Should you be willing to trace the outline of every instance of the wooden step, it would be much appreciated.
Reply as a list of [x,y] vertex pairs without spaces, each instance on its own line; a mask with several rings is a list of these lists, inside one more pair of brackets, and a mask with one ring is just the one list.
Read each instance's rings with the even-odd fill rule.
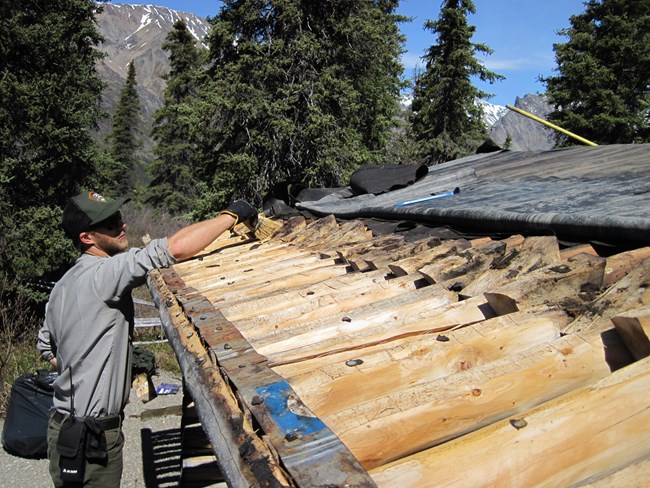
[[191,487],[225,487],[226,485],[211,444],[199,421],[193,400],[184,387],[181,426],[181,473],[180,486],[184,488]]
[[206,487],[228,487],[222,476],[215,455],[206,455],[204,456],[196,456],[188,458],[184,458],[182,462],[180,487],[184,488],[197,486]]

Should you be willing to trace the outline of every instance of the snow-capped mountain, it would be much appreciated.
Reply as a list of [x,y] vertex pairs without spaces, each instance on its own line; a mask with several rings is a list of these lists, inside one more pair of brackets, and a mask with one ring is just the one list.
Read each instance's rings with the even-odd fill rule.
[[[97,15],[98,31],[104,38],[104,42],[97,47],[107,55],[97,65],[98,72],[107,85],[103,95],[103,108],[111,115],[119,98],[120,91],[126,78],[128,64],[133,60],[136,72],[137,89],[142,109],[142,126],[141,130],[142,158],[145,162],[150,160],[152,142],[149,136],[153,114],[162,104],[165,81],[160,77],[169,71],[168,55],[161,47],[168,33],[173,30],[173,24],[180,19],[184,20],[189,30],[197,40],[197,44],[202,44],[210,26],[206,20],[195,15],[152,5],[127,5],[110,3],[102,5],[102,12]],[[107,117],[100,124],[98,139],[102,140],[110,131],[112,121]]]
[[493,104],[483,100],[480,100],[477,102],[482,109],[483,113],[483,120],[488,128],[493,126],[496,122],[508,112],[508,109],[504,106]]
[[133,60],[136,70],[136,75],[139,86],[157,95],[161,95],[164,82],[159,76],[168,70],[167,54],[162,50],[162,45],[168,33],[173,30],[174,23],[182,18],[198,43],[202,42],[209,29],[207,21],[192,14],[180,12],[164,7],[158,7],[151,5],[137,5],[103,4],[103,11],[97,17],[100,32],[106,41],[99,47],[107,56],[103,61],[107,69],[112,70],[122,78],[126,78],[128,64]]

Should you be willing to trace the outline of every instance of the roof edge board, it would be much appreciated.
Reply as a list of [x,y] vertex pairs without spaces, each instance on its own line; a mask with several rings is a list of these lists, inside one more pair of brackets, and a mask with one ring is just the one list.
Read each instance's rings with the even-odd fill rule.
[[[152,280],[150,286],[158,304],[162,302],[160,296],[170,284],[174,288],[165,298],[165,306],[172,300],[182,310],[173,318],[167,312],[169,307],[159,307],[163,324],[180,363],[184,378],[192,378],[187,387],[195,401],[197,413],[213,445],[218,458],[239,451],[240,443],[223,443],[222,438],[240,438],[242,426],[233,427],[232,420],[252,414],[263,429],[263,434],[271,443],[284,469],[290,474],[292,482],[299,486],[325,486],[334,480],[339,486],[375,486],[371,478],[349,450],[325,424],[305,406],[287,382],[269,368],[265,358],[256,353],[245,339],[209,301],[200,294],[185,287],[181,278],[170,268],[158,272],[162,279]],[[262,462],[252,463],[248,456],[234,461],[234,468],[246,470],[241,464],[251,465],[261,484],[279,482],[278,486],[288,486],[280,482],[277,470],[273,465],[273,455],[253,428],[245,436],[256,436],[261,446],[252,443],[255,453],[254,458],[268,459],[268,467]],[[202,349],[203,357],[194,357],[195,361],[188,360],[190,350],[183,343],[184,333],[188,339],[193,335],[204,347],[208,342],[209,350]],[[215,392],[213,377],[206,378],[197,371],[203,363],[214,368],[223,386]],[[187,321],[188,330],[180,331],[179,315]],[[302,404],[298,412],[288,416],[297,404]],[[228,401],[235,398],[239,401],[229,405]],[[316,449],[321,455],[311,456]],[[211,361],[203,361],[208,353]],[[287,403],[292,403],[292,409],[286,408]],[[219,392],[226,389],[225,395]],[[242,476],[235,473],[236,479]]]

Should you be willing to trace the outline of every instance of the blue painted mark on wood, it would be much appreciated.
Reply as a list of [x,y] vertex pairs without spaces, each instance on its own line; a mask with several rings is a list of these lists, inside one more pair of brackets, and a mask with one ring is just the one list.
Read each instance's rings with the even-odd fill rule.
[[[264,405],[269,415],[284,435],[302,437],[327,428],[319,418],[311,416],[301,415],[290,409],[288,404],[290,397],[297,399],[294,391],[286,381],[280,381],[275,383],[262,387],[256,389],[256,394],[264,398]],[[301,401],[300,404],[306,410]]]

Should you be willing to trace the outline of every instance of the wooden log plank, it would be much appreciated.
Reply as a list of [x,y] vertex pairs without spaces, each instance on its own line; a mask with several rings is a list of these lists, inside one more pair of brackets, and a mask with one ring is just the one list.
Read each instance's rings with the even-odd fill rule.
[[264,281],[258,281],[251,283],[244,280],[240,284],[228,286],[224,288],[205,288],[204,293],[206,298],[214,304],[223,303],[230,305],[256,297],[268,296],[277,293],[282,289],[307,287],[319,282],[347,274],[349,269],[344,265],[333,265],[325,263],[308,269],[300,268],[296,270],[286,270],[281,276],[275,275]]
[[634,358],[637,360],[650,356],[650,306],[644,308],[635,310],[616,316],[611,319],[616,329]]
[[472,239],[470,241],[471,247],[475,248],[479,248],[494,242],[491,237],[480,237],[482,238],[478,238]]
[[650,258],[650,246],[637,249],[631,250],[608,257],[605,272],[604,284],[607,288],[621,279],[638,266],[643,261]]
[[201,251],[194,256],[194,259],[206,256],[217,251],[230,248],[241,245],[246,243],[251,242],[251,239],[243,236],[226,234],[221,235],[225,237],[218,238]]
[[245,260],[235,263],[238,267],[227,269],[222,269],[222,267],[208,268],[201,273],[186,274],[179,270],[179,274],[188,285],[200,290],[212,290],[224,287],[232,289],[233,285],[240,286],[254,286],[255,283],[267,281],[269,277],[276,277],[292,274],[299,270],[307,270],[314,267],[320,267],[324,265],[333,264],[333,260],[323,260],[316,254],[298,251],[294,252],[285,252],[274,259],[265,258],[252,262]]
[[[367,241],[373,237],[372,233],[361,220],[353,220],[351,221],[345,221],[340,224],[337,234],[333,236],[325,242],[316,242],[316,245],[321,248],[325,247],[330,249],[334,249],[339,246]],[[334,255],[336,251],[329,251]]]
[[444,242],[437,246],[428,248],[414,255],[388,264],[390,271],[396,276],[404,276],[410,274],[416,274],[419,269],[428,264],[457,253],[461,250],[471,247],[470,242],[464,239],[453,240],[455,241]]
[[605,260],[587,255],[581,254],[559,265],[551,265],[534,271],[520,277],[516,281],[485,293],[486,300],[497,314],[505,314],[542,305],[554,305],[561,309],[565,309],[572,305],[568,300],[575,300],[574,308],[584,307],[585,301],[591,298],[584,295],[584,289],[599,289],[602,285]]
[[598,254],[590,244],[581,244],[577,245],[560,250],[560,256],[562,260],[565,260],[578,255],[578,254],[585,253],[595,256],[598,256]]
[[650,279],[650,257],[637,263],[634,269],[599,295],[591,299],[583,308],[572,323],[567,326],[568,333],[584,330],[607,330],[611,325],[611,317],[639,308],[650,306]]
[[281,258],[289,254],[302,255],[313,254],[288,243],[269,241],[261,243],[255,242],[249,242],[237,248],[226,248],[204,257],[200,260],[193,260],[185,261],[176,265],[178,271],[188,274],[195,272],[205,272],[206,268],[215,267],[222,269],[229,272],[239,270],[245,265],[254,265],[265,261]]
[[[386,276],[379,272],[359,273],[352,272],[313,284],[309,287],[294,289],[287,287],[274,294],[261,297],[251,297],[248,301],[231,304],[223,304],[220,308],[221,312],[232,322],[239,322],[255,317],[271,316],[276,313],[280,313],[293,307],[299,306],[308,300],[316,300],[334,294],[354,293],[356,289],[370,281],[376,281],[380,283],[386,281]],[[403,279],[399,281],[394,281],[391,285],[403,286],[408,289],[417,284],[413,280]]]
[[[277,273],[299,269],[304,266],[304,269],[335,263],[333,259],[321,259],[318,253],[283,244],[288,247],[266,247],[262,253],[259,249],[251,250],[243,250],[240,255],[229,256],[213,255],[203,260],[200,266],[187,267],[185,263],[176,264],[175,269],[181,278],[192,286],[198,289],[220,288],[230,282],[245,281],[249,283],[266,280],[270,276],[277,276]],[[232,283],[228,286],[232,288]]]
[[[150,290],[158,302],[166,305],[159,309],[169,340],[177,355],[186,385],[195,401],[203,427],[217,455],[220,469],[232,487],[249,487],[264,483],[270,486],[287,486],[290,482],[275,456],[260,439],[242,411],[229,386],[218,370],[207,360],[208,354],[194,330],[193,326],[186,318],[175,297],[167,286],[160,270],[154,270],[150,275]],[[247,445],[247,451],[244,455],[238,450],[241,445]]]
[[437,283],[446,288],[453,289],[457,291],[461,290],[469,283],[489,268],[493,261],[500,258],[505,254],[506,246],[504,243],[497,241],[488,241],[480,246],[467,249],[427,265],[417,271],[430,283]]
[[460,297],[467,298],[482,295],[485,291],[490,291],[508,282],[513,281],[522,275],[543,267],[556,264],[561,261],[557,239],[551,236],[528,237],[518,246],[511,246],[503,257],[495,260],[487,270],[467,284],[460,293]]
[[317,232],[312,233],[313,227],[308,228],[305,235],[298,235],[292,240],[281,240],[274,237],[272,241],[265,241],[275,243],[277,247],[289,246],[296,249],[305,250],[311,252],[316,252],[323,257],[329,257],[336,258],[336,248],[340,246],[351,246],[361,242],[368,241],[373,237],[372,233],[361,220],[345,221],[339,225],[332,216]]
[[294,236],[301,232],[307,225],[306,219],[302,216],[293,216],[286,220],[285,220],[283,225],[274,235],[273,239],[286,242],[290,242]]
[[650,458],[646,458],[642,460],[611,473],[602,476],[595,480],[580,485],[581,488],[609,488],[614,487],[637,488],[643,488],[647,487],[650,476]]
[[381,249],[385,252],[401,247],[404,243],[404,236],[394,235],[389,235],[376,238],[366,242],[362,242],[354,245],[337,250],[337,253],[342,260],[351,265],[356,271],[364,271],[369,269],[368,264],[363,259],[364,255]]
[[506,243],[507,252],[508,252],[524,243],[525,239],[523,235],[517,234],[501,240],[505,245]]
[[200,270],[206,267],[206,263],[214,264],[215,262],[227,267],[237,260],[259,260],[265,258],[272,258],[274,254],[279,254],[284,250],[297,250],[297,248],[290,243],[274,239],[262,241],[258,241],[249,237],[239,236],[235,236],[225,240],[216,240],[197,255],[186,261],[176,264],[186,273],[190,273],[194,270]]
[[374,270],[379,270],[387,272],[392,272],[389,268],[389,264],[427,251],[433,248],[439,247],[442,241],[437,237],[417,240],[412,242],[406,242],[400,246],[387,252],[383,251],[372,251],[365,254],[363,258],[369,269]]
[[257,241],[265,241],[273,238],[280,229],[284,227],[284,221],[268,218],[263,214],[259,214],[257,223],[254,228],[249,222],[236,224],[232,231],[235,234],[247,236]]
[[[335,282],[344,284],[337,289],[331,289],[329,294],[317,296],[302,292],[304,298],[298,303],[285,303],[281,310],[274,309],[271,313],[263,309],[258,309],[258,314],[248,319],[237,321],[237,327],[249,340],[253,341],[257,338],[266,336],[276,330],[287,329],[318,320],[323,317],[343,316],[347,313],[366,305],[395,297],[417,289],[413,279],[403,278],[387,280],[375,273],[371,276],[363,274],[361,279],[353,280],[354,286],[340,279]],[[282,297],[272,297],[277,298],[280,303]],[[223,313],[228,318],[229,314]]]
[[[251,412],[266,440],[270,440],[273,447],[273,461],[277,461],[276,453],[282,460],[283,473],[290,473],[292,480],[280,486],[323,486],[326,480],[335,484],[355,486],[375,486],[359,463],[327,427],[308,410],[285,381],[267,367],[265,358],[259,356],[241,336],[203,296],[184,287],[175,289],[176,295],[165,298],[166,309],[173,309],[175,299],[183,306],[183,313],[179,315],[185,324],[188,318],[193,326],[192,333],[187,334],[170,324],[168,335],[174,335],[174,344],[180,340],[177,352],[184,346],[196,344],[197,356],[182,353],[182,360],[189,363],[189,368],[197,366],[215,371],[227,378],[228,390],[242,410],[234,415],[230,421],[238,425],[240,421],[247,425],[252,422]],[[185,383],[195,401],[196,410],[213,447],[216,443],[209,433],[214,423],[210,415],[201,405],[205,400],[209,403],[216,396],[201,389],[215,387],[215,379],[198,377],[197,385],[189,381]],[[251,456],[255,454],[246,444],[240,444],[228,455],[238,455],[251,461],[249,469],[266,477],[266,464],[258,465],[260,461]],[[274,479],[261,479],[250,486],[279,486]],[[166,281],[180,283],[172,268],[168,269]],[[317,449],[323,454],[322,458],[299,455]],[[268,401],[255,402],[256,396],[262,396]],[[233,415],[229,410],[225,410],[219,415]],[[200,401],[195,394],[196,390],[202,393]],[[209,351],[204,348],[206,343],[211,345]],[[219,460],[223,457],[216,451]]]
[[393,341],[407,336],[444,331],[456,327],[482,321],[491,316],[491,310],[485,307],[486,303],[482,298],[472,299],[459,303],[449,303],[449,298],[437,295],[406,310],[403,306],[396,310],[379,309],[375,315],[359,320],[351,316],[350,322],[340,321],[328,327],[320,327],[312,332],[279,342],[275,342],[262,347],[254,346],[268,356],[273,366],[325,355],[333,354],[346,350],[360,349],[384,342]]
[[[216,250],[209,254],[199,255],[175,265],[178,273],[179,272],[186,276],[191,276],[195,273],[205,273],[207,268],[219,267],[224,266],[229,266],[235,260],[240,258],[241,249],[257,249],[257,243],[249,241],[241,245],[238,252],[232,252],[234,248],[228,247]],[[247,259],[254,260],[257,253],[252,251],[247,255]],[[268,252],[269,247],[267,245],[264,251]],[[281,246],[287,246],[285,243]]]
[[210,254],[175,264],[177,271],[185,276],[190,276],[194,273],[205,273],[208,268],[217,268],[229,271],[240,269],[245,264],[252,264],[261,262],[281,256],[287,253],[304,254],[305,252],[290,244],[280,242],[268,241],[261,243],[253,241],[248,241],[236,247],[227,247],[217,250]]
[[312,369],[297,376],[290,376],[292,364],[274,369],[286,378],[305,403],[320,416],[330,415],[338,411],[373,400],[404,388],[427,383],[441,377],[484,364],[552,340],[559,337],[562,322],[557,324],[554,317],[539,317],[525,312],[491,319],[442,335],[429,334],[389,344],[377,351],[378,347],[345,354],[345,360],[337,354],[338,362],[316,369]]
[[[456,301],[455,295],[436,286],[428,286],[423,288],[418,288],[386,298],[382,300],[372,301],[368,304],[352,308],[346,312],[331,316],[323,314],[315,320],[305,321],[299,318],[291,325],[285,324],[280,328],[269,330],[267,334],[257,336],[253,342],[256,348],[268,354],[271,350],[278,352],[286,348],[293,349],[297,346],[311,347],[325,336],[336,336],[341,329],[359,330],[373,327],[375,323],[391,315],[398,315],[400,311],[408,311],[414,309],[422,309],[443,304],[448,304]],[[297,340],[298,336],[304,343]]]
[[341,439],[368,470],[449,440],[526,410],[583,386],[593,383],[610,374],[610,366],[604,361],[603,344],[598,334],[588,337],[566,336],[522,352],[438,379],[430,383],[409,387],[364,404],[323,416],[323,420]]
[[[650,358],[645,358],[604,378],[600,381],[541,405],[533,409],[432,449],[421,452],[371,471],[372,477],[380,487],[422,488],[438,486],[478,487],[501,486],[542,487],[575,486],[601,474],[605,475],[640,460],[646,459],[650,454],[650,413],[646,396],[638,393],[650,390]],[[465,468],[470,459],[471,469]]]
[[[420,353],[420,340],[427,342],[433,339],[437,342],[447,342],[447,338],[453,342],[455,337],[459,341],[469,341],[476,337],[488,335],[502,326],[501,320],[509,320],[518,323],[538,317],[549,320],[563,328],[570,318],[561,311],[544,310],[539,312],[518,312],[505,316],[488,318],[484,321],[453,329],[447,332],[430,334],[424,333],[419,336],[409,336],[393,341],[371,345],[365,348],[342,352],[335,354],[312,358],[307,360],[274,367],[282,376],[293,381],[297,379],[298,383],[305,381],[305,387],[309,389],[314,384],[321,382],[334,381],[347,374],[355,374],[360,370],[356,360],[362,359],[364,372],[373,368],[382,366],[391,361],[399,362],[412,357],[426,356]],[[347,365],[348,360],[356,364],[352,367]]]
[[[233,276],[240,274],[243,270],[254,271],[258,268],[268,269],[270,260],[277,266],[282,262],[289,263],[296,262],[300,259],[308,259],[307,255],[313,259],[320,259],[324,241],[334,245],[338,242],[350,243],[355,239],[359,240],[367,238],[365,227],[360,221],[351,221],[339,226],[333,217],[319,227],[317,232],[311,233],[313,226],[307,228],[307,234],[309,238],[296,239],[293,243],[289,244],[278,241],[269,241],[251,244],[242,253],[242,249],[233,249],[231,254],[227,248],[217,256],[211,256],[212,259],[200,261],[193,260],[177,266],[177,272],[186,280],[195,278],[192,272],[204,272],[212,266],[219,268],[220,273]],[[310,246],[318,247],[318,252],[309,250]],[[197,282],[197,286],[201,287],[203,283]]]
[[295,245],[309,245],[315,243],[321,242],[339,231],[339,226],[334,215],[329,215],[306,225],[304,229],[292,236],[291,243]]
[[404,237],[401,235],[390,234],[390,235],[375,237],[344,248],[337,252],[340,258],[346,261],[377,249],[383,249],[386,251],[397,248],[404,244]]

